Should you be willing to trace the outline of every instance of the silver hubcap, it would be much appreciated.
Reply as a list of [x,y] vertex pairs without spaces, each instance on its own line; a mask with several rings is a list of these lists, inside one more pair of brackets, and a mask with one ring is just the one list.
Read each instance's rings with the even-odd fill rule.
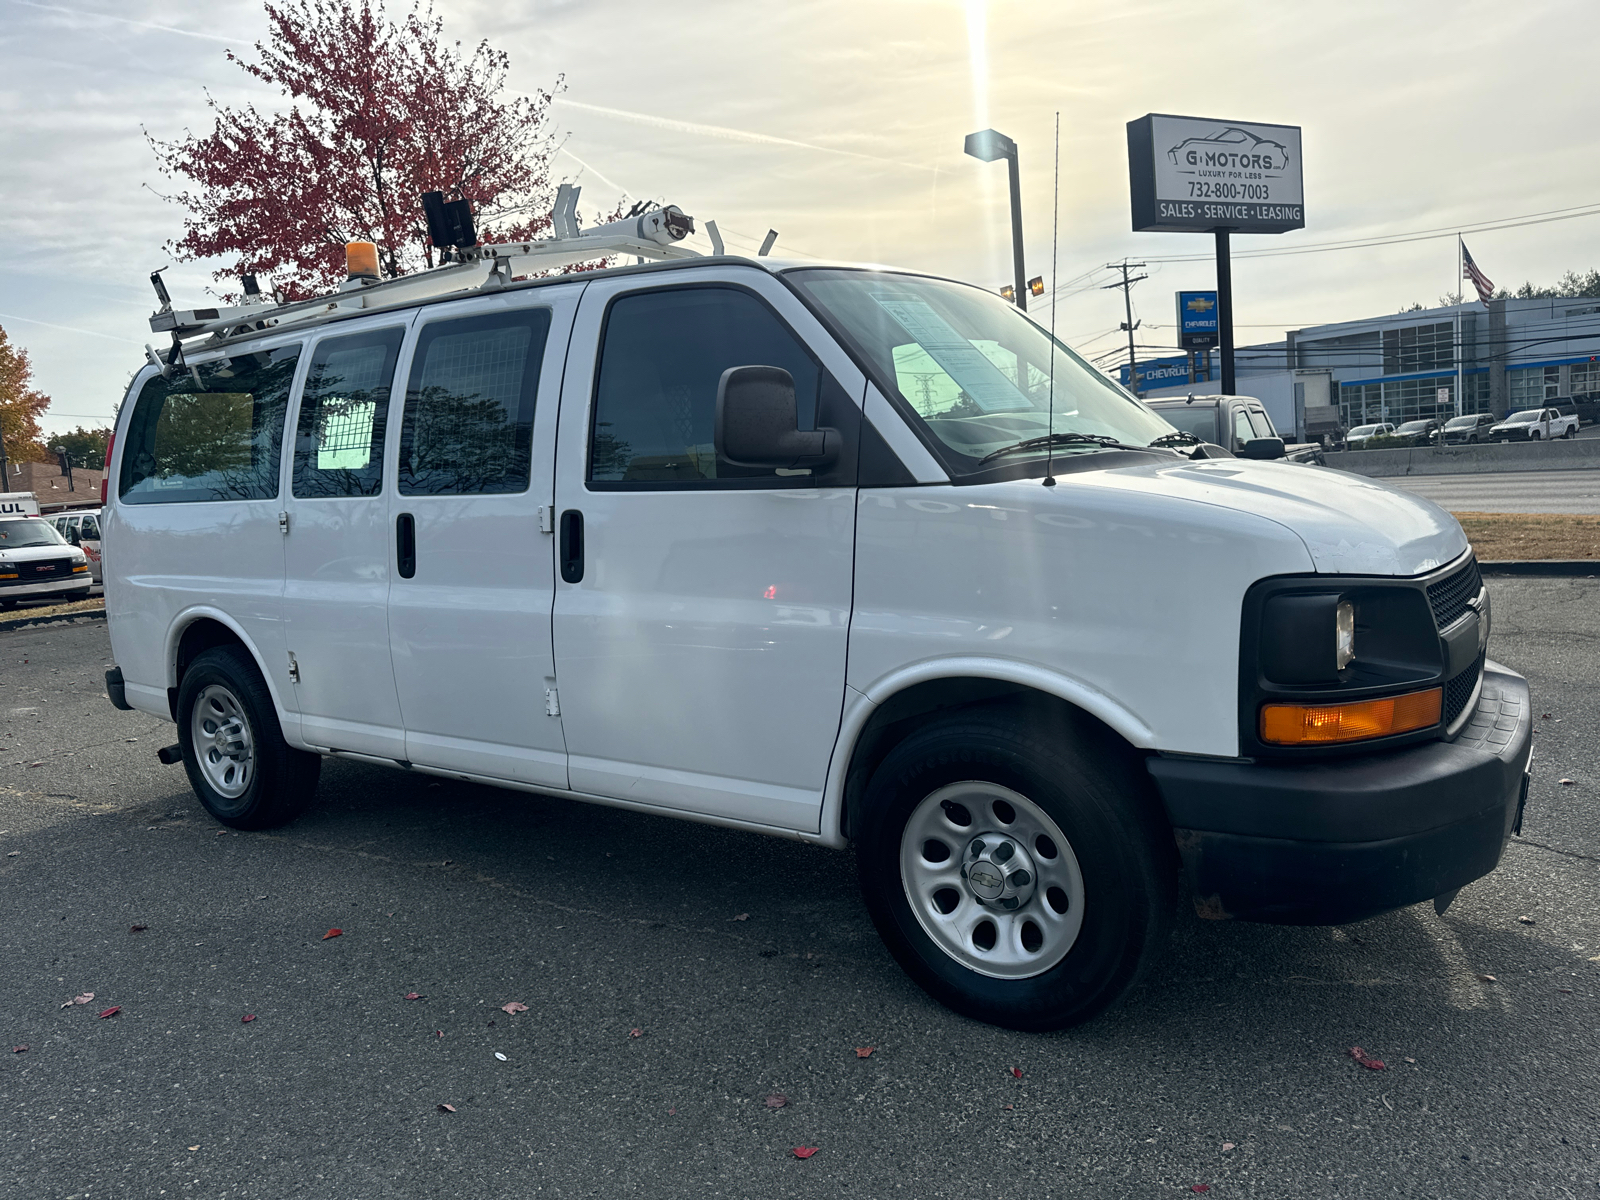
[[195,756],[209,785],[223,797],[234,799],[242,795],[253,777],[254,755],[253,738],[242,707],[231,691],[219,684],[205,686],[197,699],[192,716],[192,739]]
[[1025,979],[1051,969],[1067,955],[1082,928],[1084,901],[1083,877],[1072,848],[1053,819],[1026,797],[991,782],[971,781],[949,785],[930,794],[914,810],[903,831],[900,855],[902,882],[912,912],[930,938],[951,958],[980,974],[1003,979]]

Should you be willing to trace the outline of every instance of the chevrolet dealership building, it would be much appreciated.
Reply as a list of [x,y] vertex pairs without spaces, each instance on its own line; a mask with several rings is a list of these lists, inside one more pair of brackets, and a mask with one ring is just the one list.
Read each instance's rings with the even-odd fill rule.
[[[1338,404],[1346,428],[1382,420],[1395,423],[1486,411],[1499,415],[1557,400],[1600,402],[1600,299],[1501,299],[1418,311],[1289,331],[1281,342],[1237,348],[1235,358],[1238,393],[1261,398],[1279,431],[1303,437],[1306,405]],[[1140,364],[1140,394],[1147,398],[1216,392],[1215,382],[1189,383],[1185,360],[1179,356]],[[1460,406],[1458,410],[1457,327],[1460,331]]]

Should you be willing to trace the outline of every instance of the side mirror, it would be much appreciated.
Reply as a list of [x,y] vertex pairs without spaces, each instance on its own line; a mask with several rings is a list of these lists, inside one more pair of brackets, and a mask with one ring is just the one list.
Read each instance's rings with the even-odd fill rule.
[[1246,442],[1237,456],[1248,459],[1268,460],[1283,458],[1285,454],[1285,446],[1283,438],[1255,438]]
[[760,365],[732,367],[722,374],[717,391],[714,438],[718,460],[740,467],[800,470],[825,466],[838,457],[841,436],[833,429],[799,430],[793,377],[782,368]]

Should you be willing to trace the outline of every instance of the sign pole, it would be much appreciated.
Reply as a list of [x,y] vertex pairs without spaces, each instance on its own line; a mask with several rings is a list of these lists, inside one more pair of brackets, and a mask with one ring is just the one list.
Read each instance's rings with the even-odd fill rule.
[[1214,230],[1216,246],[1216,266],[1218,331],[1221,360],[1221,394],[1236,395],[1230,249],[1229,228],[1218,228]]

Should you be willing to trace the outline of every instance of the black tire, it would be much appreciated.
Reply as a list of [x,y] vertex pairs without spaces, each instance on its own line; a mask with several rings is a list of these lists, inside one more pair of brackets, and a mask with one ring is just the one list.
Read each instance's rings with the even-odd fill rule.
[[1529,436],[1529,440],[1540,440],[1541,436],[1539,430],[1531,430]]
[[[1171,831],[1143,766],[1111,730],[1081,713],[997,705],[967,710],[931,721],[894,748],[875,771],[865,791],[856,833],[858,869],[867,907],[884,942],[905,971],[936,1000],[971,1018],[1023,1031],[1054,1030],[1087,1021],[1121,998],[1138,980],[1169,933],[1175,904],[1178,861]],[[1082,924],[1064,957],[1041,973],[1024,978],[994,978],[964,964],[932,938],[912,910],[901,868],[901,838],[919,805],[943,787],[979,780],[1020,794],[1044,811],[1064,835],[1083,875]],[[1044,903],[1041,893],[1025,904]]]
[[[179,738],[185,769],[192,787],[208,812],[218,821],[235,829],[258,830],[284,825],[303,813],[315,795],[321,764],[321,756],[294,749],[285,742],[270,694],[254,661],[241,647],[219,646],[201,653],[186,670],[180,683],[177,710]],[[234,697],[250,736],[252,772],[240,795],[228,796],[213,786],[200,762],[195,738],[196,710],[205,692],[215,684]]]

